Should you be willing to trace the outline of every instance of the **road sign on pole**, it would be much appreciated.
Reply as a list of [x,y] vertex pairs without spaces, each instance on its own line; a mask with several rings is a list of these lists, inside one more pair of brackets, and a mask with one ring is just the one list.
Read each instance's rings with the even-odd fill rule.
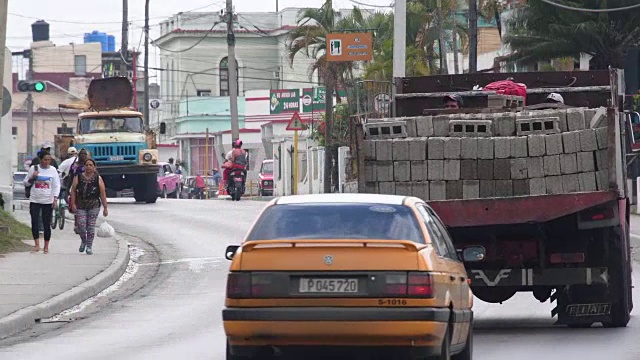
[[286,128],[286,130],[297,130],[295,131],[302,130],[306,130],[306,126],[300,117],[298,112],[295,112],[293,115]]

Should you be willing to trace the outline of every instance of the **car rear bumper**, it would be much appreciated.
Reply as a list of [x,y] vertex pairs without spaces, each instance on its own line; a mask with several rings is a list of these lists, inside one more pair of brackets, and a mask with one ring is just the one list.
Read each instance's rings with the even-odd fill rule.
[[[434,347],[439,348],[450,317],[450,310],[445,308],[339,308],[295,307],[297,308],[224,308],[223,313],[224,328],[231,344],[236,346],[295,345],[319,346],[323,345],[364,346],[378,346],[382,345]],[[471,319],[471,311],[455,320],[463,323],[466,318]]]

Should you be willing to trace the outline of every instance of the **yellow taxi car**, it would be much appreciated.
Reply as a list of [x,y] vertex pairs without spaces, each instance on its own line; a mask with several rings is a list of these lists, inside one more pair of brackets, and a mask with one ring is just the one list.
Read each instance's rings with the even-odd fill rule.
[[264,359],[288,352],[315,355],[325,350],[361,354],[371,351],[377,355],[388,353],[391,359],[472,359],[473,335],[473,299],[463,261],[481,261],[486,253],[483,247],[475,247],[458,250],[454,247],[445,226],[431,208],[418,198],[392,195],[360,194],[321,194],[280,197],[270,202],[255,221],[242,244],[226,247],[226,258],[232,260],[227,280],[225,307],[222,314],[227,341],[227,360]]

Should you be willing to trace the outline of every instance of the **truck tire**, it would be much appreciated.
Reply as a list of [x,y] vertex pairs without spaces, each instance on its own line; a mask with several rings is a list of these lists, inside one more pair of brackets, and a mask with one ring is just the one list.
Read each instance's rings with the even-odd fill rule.
[[145,198],[145,202],[148,204],[152,203],[156,203],[157,199],[158,187],[157,178],[155,174],[151,174],[153,175],[146,175],[145,177],[146,193]]
[[612,292],[616,298],[609,299],[612,303],[611,310],[611,321],[602,325],[609,328],[618,327],[626,327],[630,319],[631,306],[630,295],[632,286],[630,274],[631,269],[627,257],[625,257],[623,247],[629,247],[629,234],[621,234],[620,227],[615,227],[612,232],[612,240],[617,240],[618,246],[613,247],[608,263],[609,271],[609,277],[612,282]]

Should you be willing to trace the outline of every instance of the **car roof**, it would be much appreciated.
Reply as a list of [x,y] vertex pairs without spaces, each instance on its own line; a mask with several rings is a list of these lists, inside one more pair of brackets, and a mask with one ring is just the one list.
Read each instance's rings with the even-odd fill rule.
[[331,193],[329,194],[317,194],[297,195],[285,196],[277,198],[273,203],[278,205],[285,204],[325,203],[342,204],[373,204],[396,205],[404,205],[408,197],[400,195],[369,194],[359,193]]

